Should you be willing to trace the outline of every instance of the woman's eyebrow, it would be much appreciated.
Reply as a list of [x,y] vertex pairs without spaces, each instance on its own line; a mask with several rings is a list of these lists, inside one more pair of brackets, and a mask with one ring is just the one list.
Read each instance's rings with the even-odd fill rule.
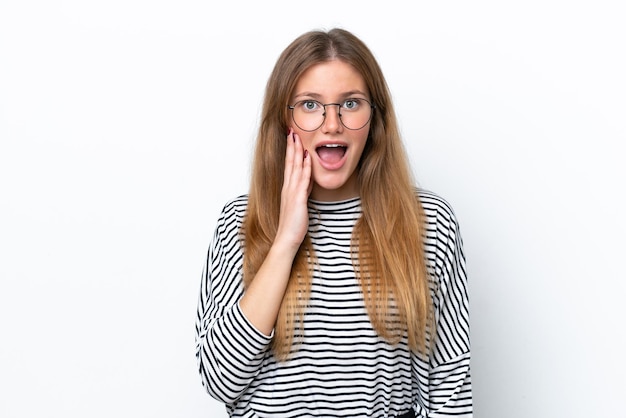
[[366,97],[368,97],[368,94],[360,90],[353,90],[343,93],[343,97],[347,97],[355,95],[362,95]]
[[295,95],[295,98],[304,97],[309,97],[313,98],[317,100],[321,99],[322,96],[320,94],[311,92],[303,92]]
[[[361,95],[365,97],[369,96],[364,92],[360,90],[351,90],[346,92],[340,93],[338,97],[344,98],[356,95]],[[322,97],[322,95],[318,93],[312,92],[303,92],[295,95],[294,98],[305,97],[310,97],[316,100],[320,100]]]

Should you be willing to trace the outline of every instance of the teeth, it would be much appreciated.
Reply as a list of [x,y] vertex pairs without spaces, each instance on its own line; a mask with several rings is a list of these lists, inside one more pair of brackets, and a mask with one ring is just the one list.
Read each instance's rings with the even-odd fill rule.
[[324,145],[324,147],[333,148],[342,147],[342,145],[336,144],[326,144],[328,145]]

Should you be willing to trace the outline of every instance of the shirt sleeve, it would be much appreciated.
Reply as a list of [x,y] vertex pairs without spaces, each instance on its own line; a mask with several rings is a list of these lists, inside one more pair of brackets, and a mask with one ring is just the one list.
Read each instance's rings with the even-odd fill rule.
[[435,206],[436,219],[432,222],[437,228],[431,248],[431,273],[434,277],[431,286],[434,309],[434,342],[429,357],[417,361],[418,375],[422,375],[417,408],[418,416],[431,418],[446,417],[473,417],[473,405],[470,363],[470,337],[469,304],[465,258],[459,225],[452,209],[443,199],[439,198]]
[[232,404],[238,399],[259,371],[268,348],[272,336],[267,336],[259,331],[250,323],[241,310],[238,303],[243,293],[242,269],[243,255],[239,234],[246,202],[240,199],[229,202],[224,208],[218,222],[201,275],[201,285],[196,318],[196,356],[202,383],[210,395],[226,404]]

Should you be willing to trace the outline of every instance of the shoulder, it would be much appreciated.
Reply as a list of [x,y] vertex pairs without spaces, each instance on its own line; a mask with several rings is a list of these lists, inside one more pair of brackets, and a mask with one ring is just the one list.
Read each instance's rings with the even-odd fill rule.
[[423,208],[424,220],[423,219],[425,253],[430,266],[435,289],[440,288],[443,283],[448,283],[444,287],[448,286],[451,280],[462,282],[466,280],[465,269],[465,258],[460,227],[452,205],[443,197],[431,191],[418,189],[417,193]]
[[244,194],[230,199],[223,205],[217,224],[217,233],[220,235],[229,235],[234,233],[238,233],[239,229],[243,223],[243,220],[246,212],[248,200],[248,195]]
[[455,229],[457,225],[457,219],[452,205],[444,198],[440,195],[432,191],[424,189],[418,188],[417,187],[416,192],[424,211],[428,223],[434,222],[438,223],[442,222],[454,225]]
[[243,194],[236,197],[229,199],[224,205],[221,212],[223,216],[231,217],[245,214],[247,208],[248,200],[248,194]]
[[422,189],[417,189],[417,193],[421,202],[424,216],[423,223],[426,251],[435,254],[440,257],[445,254],[449,255],[458,251],[462,246],[463,242],[459,224],[454,210],[452,206],[445,198],[434,192]]

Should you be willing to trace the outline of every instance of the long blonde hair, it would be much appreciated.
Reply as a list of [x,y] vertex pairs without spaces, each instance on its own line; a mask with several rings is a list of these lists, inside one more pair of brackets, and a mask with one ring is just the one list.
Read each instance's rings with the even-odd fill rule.
[[[244,253],[244,287],[249,285],[269,252],[278,227],[286,147],[286,135],[290,121],[287,106],[298,79],[311,66],[332,60],[339,60],[351,64],[363,76],[375,107],[367,142],[357,169],[362,213],[354,228],[352,240],[353,261],[371,323],[379,335],[391,343],[397,343],[407,331],[409,347],[415,351],[426,351],[426,335],[431,324],[431,302],[423,244],[424,236],[424,216],[401,140],[389,90],[381,70],[372,53],[362,41],[346,30],[334,29],[327,31],[311,31],[295,39],[281,54],[267,83],[253,163],[247,210],[242,230]],[[315,261],[311,240],[307,234],[293,263],[291,275],[276,322],[272,347],[275,356],[282,361],[288,358],[296,337],[301,331],[305,307],[309,298],[313,265]]]

